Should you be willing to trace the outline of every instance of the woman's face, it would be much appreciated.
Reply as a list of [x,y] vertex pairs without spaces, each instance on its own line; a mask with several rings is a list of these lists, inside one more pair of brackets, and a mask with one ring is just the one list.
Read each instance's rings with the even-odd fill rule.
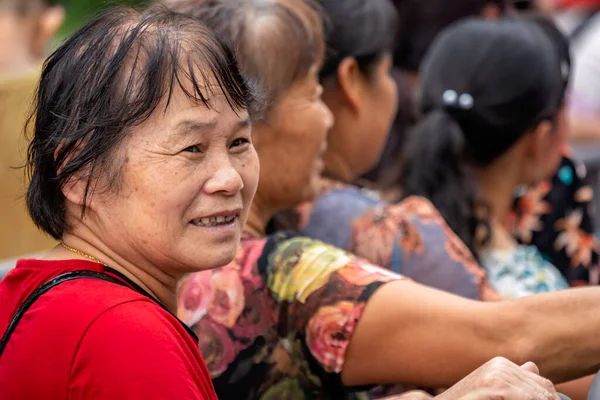
[[[338,85],[327,85],[327,92],[324,96],[326,103],[331,105],[335,119],[335,124],[330,135],[329,150],[326,157],[328,172],[332,174],[337,178],[351,181],[369,171],[379,161],[397,110],[397,85],[391,76],[392,58],[387,54],[374,63],[368,75],[362,72],[338,75]],[[339,81],[342,79],[348,80],[345,84]]]
[[317,73],[318,69],[314,67],[307,76],[300,79],[285,92],[268,113],[265,122],[255,124],[255,141],[261,164],[260,182],[256,199],[268,203],[270,207],[280,209],[292,207],[304,201],[311,200],[318,194],[320,177],[324,167],[323,157],[327,144],[327,134],[333,123],[333,118],[330,111],[321,100],[322,89],[318,81]]
[[376,65],[372,74],[368,79],[368,89],[365,94],[364,109],[360,116],[360,120],[355,125],[358,129],[354,132],[348,132],[348,140],[351,144],[351,160],[356,160],[355,175],[359,176],[367,172],[376,165],[380,158],[397,111],[398,102],[397,95],[397,86],[391,75],[392,59],[391,55],[385,55]]
[[547,129],[538,129],[533,133],[539,135],[534,139],[536,143],[534,146],[535,151],[527,154],[526,158],[523,162],[524,166],[523,171],[526,175],[523,183],[528,184],[536,183],[542,180],[550,178],[555,174],[560,164],[563,155],[568,144],[569,131],[567,114],[563,105],[554,122],[545,122]]
[[213,111],[193,103],[179,89],[174,94],[168,109],[159,107],[147,121],[133,129],[121,146],[122,165],[118,192],[94,193],[85,220],[92,224],[106,247],[128,261],[146,262],[176,274],[218,267],[229,263],[236,253],[252,199],[256,190],[259,172],[258,158],[251,140],[251,129],[246,111],[233,112],[221,95],[212,99]]
[[551,178],[556,172],[561,162],[562,157],[568,144],[569,130],[569,123],[565,106],[563,106],[558,114],[555,122],[555,126],[546,146],[547,149],[543,152],[547,155],[545,159],[545,164],[543,168],[545,176],[545,178]]

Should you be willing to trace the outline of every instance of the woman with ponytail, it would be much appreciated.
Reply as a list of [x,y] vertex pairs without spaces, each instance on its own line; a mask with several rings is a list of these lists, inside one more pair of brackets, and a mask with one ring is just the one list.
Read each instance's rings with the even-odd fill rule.
[[476,256],[486,270],[491,284],[504,297],[509,298],[566,288],[567,282],[553,265],[547,262],[534,247],[519,246],[504,226],[510,212],[515,190],[522,185],[531,185],[551,176],[558,167],[567,135],[564,107],[565,92],[568,82],[570,62],[566,42],[551,23],[512,20],[485,22],[473,20],[448,29],[434,44],[421,69],[422,88],[420,106],[423,117],[408,140],[401,179],[404,197],[423,196],[433,203],[451,227]]

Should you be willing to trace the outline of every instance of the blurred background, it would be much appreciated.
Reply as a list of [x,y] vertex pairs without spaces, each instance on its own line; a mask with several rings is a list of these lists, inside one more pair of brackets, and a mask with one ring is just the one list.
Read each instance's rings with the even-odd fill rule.
[[[26,159],[28,140],[31,130],[24,127],[30,114],[33,98],[41,70],[42,64],[47,55],[76,30],[101,10],[120,4],[135,6],[145,6],[149,0],[0,0],[0,211],[0,260],[34,252],[49,248],[55,242],[39,231],[28,218],[23,199],[26,191],[26,184],[24,164]],[[2,274],[2,262],[0,261],[0,277]]]
[[150,1],[146,0],[63,0],[58,0],[57,4],[62,5],[66,11],[66,18],[63,26],[57,36],[57,41],[63,39],[79,27],[92,16],[101,9],[109,7],[116,4],[125,4],[135,6],[144,6]]

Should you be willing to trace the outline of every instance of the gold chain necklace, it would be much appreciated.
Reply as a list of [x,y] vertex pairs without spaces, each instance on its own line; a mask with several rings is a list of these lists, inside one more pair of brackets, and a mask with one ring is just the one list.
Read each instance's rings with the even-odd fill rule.
[[105,265],[104,264],[104,263],[98,260],[92,256],[85,253],[69,246],[62,241],[60,241],[61,246],[67,250],[71,252],[86,258],[94,262]]

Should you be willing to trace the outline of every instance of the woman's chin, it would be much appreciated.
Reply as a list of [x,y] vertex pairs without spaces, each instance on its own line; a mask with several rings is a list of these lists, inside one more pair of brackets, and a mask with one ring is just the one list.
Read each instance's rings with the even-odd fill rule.
[[294,207],[305,202],[310,202],[315,200],[319,195],[321,190],[322,180],[321,176],[319,175],[313,177],[310,181],[304,188],[302,195],[294,205]]
[[231,263],[234,259],[236,255],[237,248],[233,251],[226,251],[220,254],[205,254],[207,256],[199,259],[203,262],[200,264],[196,264],[194,270],[189,272],[199,272],[205,270],[209,270],[223,267]]
[[185,273],[191,273],[223,267],[231,263],[237,254],[239,247],[239,237],[237,240],[229,242],[213,243],[198,243],[195,249],[190,250],[187,254],[187,257],[193,257],[187,260],[187,264],[190,270]]

